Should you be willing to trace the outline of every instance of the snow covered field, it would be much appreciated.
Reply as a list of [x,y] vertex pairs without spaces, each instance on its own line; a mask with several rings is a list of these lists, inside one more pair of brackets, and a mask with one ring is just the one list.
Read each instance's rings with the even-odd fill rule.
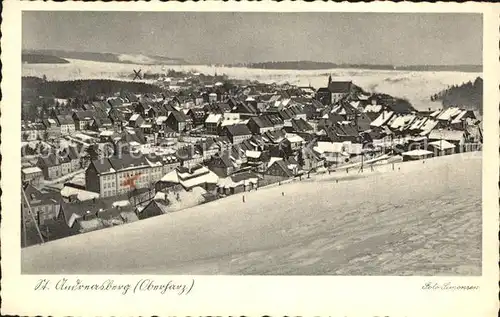
[[422,110],[430,107],[434,109],[440,107],[440,103],[429,101],[430,96],[446,88],[450,85],[459,84],[477,78],[482,73],[448,72],[385,71],[380,70],[346,69],[312,70],[269,70],[242,68],[215,67],[204,65],[139,65],[112,63],[108,63],[68,59],[69,64],[22,64],[22,76],[36,76],[41,77],[46,74],[48,80],[89,79],[124,79],[133,75],[133,69],[142,69],[143,73],[147,72],[160,73],[170,69],[181,71],[194,71],[212,75],[216,72],[220,74],[226,74],[231,78],[257,80],[268,83],[274,82],[279,83],[288,83],[303,86],[311,85],[316,88],[325,86],[330,73],[334,80],[351,80],[356,84],[368,91],[386,93],[394,96],[407,98],[417,109]]
[[481,275],[481,153],[466,153],[421,161],[397,163],[393,172],[391,165],[377,166],[374,172],[366,171],[360,174],[355,170],[320,176],[313,181],[305,180],[245,193],[245,204],[240,194],[185,210],[125,225],[55,241],[22,250],[22,273],[70,273],[213,274],[269,274],[310,275],[321,274],[344,275]]

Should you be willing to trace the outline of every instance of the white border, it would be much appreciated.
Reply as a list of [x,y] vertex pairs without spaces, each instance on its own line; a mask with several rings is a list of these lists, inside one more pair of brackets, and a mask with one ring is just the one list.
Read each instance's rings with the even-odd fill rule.
[[[498,201],[499,157],[498,152],[499,119],[498,115],[499,95],[499,65],[498,61],[499,39],[499,6],[492,4],[466,3],[462,4],[448,3],[429,4],[417,3],[305,3],[299,2],[279,3],[271,2],[225,3],[219,2],[151,3],[78,3],[22,2],[6,0],[3,7],[2,48],[3,79],[1,85],[3,94],[1,124],[2,128],[2,222],[2,313],[24,315],[88,315],[92,316],[151,315],[248,315],[391,316],[493,316],[498,310],[498,244],[497,239],[499,206]],[[292,12],[296,11],[393,12],[480,12],[484,14],[484,35],[483,62],[485,79],[483,193],[483,273],[481,277],[453,278],[431,277],[316,277],[204,276],[196,277],[196,291],[186,297],[155,295],[151,293],[136,294],[132,297],[112,293],[106,294],[51,292],[35,293],[32,288],[39,276],[20,276],[19,210],[20,194],[20,153],[19,149],[21,72],[21,10],[77,10],[130,11],[275,11]],[[428,280],[480,285],[480,292],[427,292],[420,290],[423,283]],[[139,276],[114,276],[116,283],[137,280]],[[80,276],[88,281],[101,281],[104,276]],[[190,276],[176,278],[191,281]]]

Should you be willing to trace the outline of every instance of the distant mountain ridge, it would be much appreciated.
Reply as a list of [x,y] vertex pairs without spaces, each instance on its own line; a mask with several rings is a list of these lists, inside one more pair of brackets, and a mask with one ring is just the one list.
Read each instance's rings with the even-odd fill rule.
[[[23,56],[31,56],[35,55],[40,56],[50,56],[62,59],[76,59],[99,62],[123,63],[126,64],[136,64],[151,65],[156,64],[179,65],[189,65],[190,63],[183,59],[179,58],[173,58],[164,56],[140,54],[131,54],[109,53],[87,52],[56,50],[23,50]],[[39,59],[26,59],[26,63],[34,63],[39,62]]]
[[68,63],[70,62],[62,58],[56,56],[44,54],[28,53],[23,53],[22,56],[22,63],[33,64],[63,64]]
[[395,70],[418,71],[449,71],[472,72],[482,72],[482,65],[412,65],[402,66],[378,64],[342,64],[327,62],[301,61],[274,61],[272,62],[244,63],[225,65],[229,67],[242,67],[262,69],[285,70],[314,70],[340,68],[338,69],[347,68],[361,69],[382,70]]

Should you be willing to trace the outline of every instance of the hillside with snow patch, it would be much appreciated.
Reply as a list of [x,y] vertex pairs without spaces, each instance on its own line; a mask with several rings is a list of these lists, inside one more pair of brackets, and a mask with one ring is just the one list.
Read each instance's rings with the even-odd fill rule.
[[342,275],[481,275],[482,210],[481,189],[481,152],[473,152],[413,162],[396,163],[394,171],[391,165],[377,166],[373,172],[368,169],[361,173],[356,169],[319,176],[314,180],[305,180],[245,193],[245,204],[240,193],[215,202],[121,226],[67,238],[28,248],[22,250],[22,273],[27,274],[110,274],[177,274]]

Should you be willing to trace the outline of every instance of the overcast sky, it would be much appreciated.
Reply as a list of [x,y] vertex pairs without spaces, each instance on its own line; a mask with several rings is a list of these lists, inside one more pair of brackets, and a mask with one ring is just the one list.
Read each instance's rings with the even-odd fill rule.
[[183,58],[193,63],[226,63],[272,61],[303,60],[342,63],[390,64],[397,65],[426,64],[443,65],[482,63],[482,17],[478,14],[385,14],[365,13],[213,13],[149,12],[145,13],[131,12],[23,12],[23,49],[59,49],[90,52],[139,53]]

